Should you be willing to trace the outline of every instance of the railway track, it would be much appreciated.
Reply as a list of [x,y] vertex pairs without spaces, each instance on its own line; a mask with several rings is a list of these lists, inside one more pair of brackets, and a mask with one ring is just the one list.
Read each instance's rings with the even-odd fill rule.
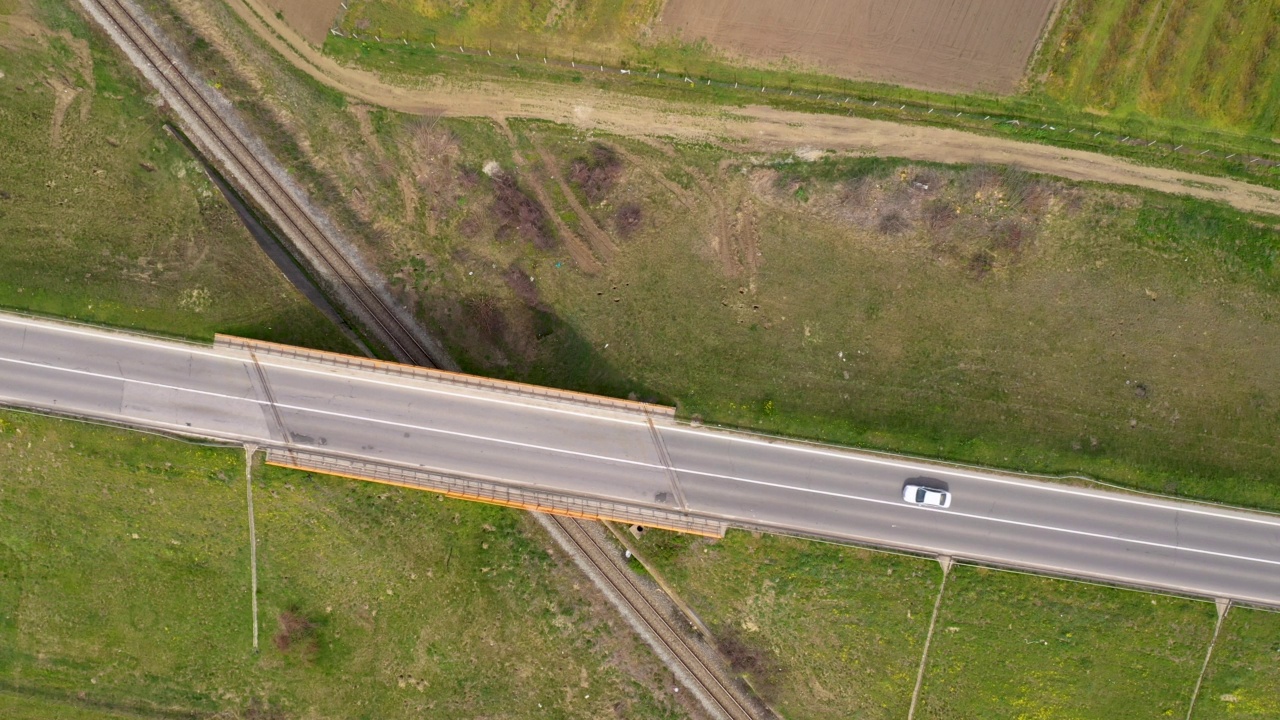
[[668,615],[650,601],[648,592],[640,583],[636,575],[619,558],[618,551],[590,532],[582,521],[549,514],[550,519],[572,543],[578,551],[594,565],[607,585],[639,618],[671,654],[675,662],[684,667],[683,680],[688,684],[692,680],[692,689],[715,714],[733,720],[752,720],[773,715],[762,708],[753,707],[749,700],[741,699],[732,681],[721,672],[721,663],[703,654],[708,652],[687,637],[687,632],[669,619]]
[[402,362],[451,369],[451,363],[440,348],[426,338],[383,292],[379,292],[380,285],[339,247],[336,231],[317,218],[313,209],[305,207],[237,129],[186,74],[183,62],[172,56],[163,43],[153,36],[150,27],[136,16],[132,7],[119,0],[81,0],[82,4],[104,25],[110,34],[124,38],[151,68],[170,92],[162,93],[181,117],[186,122],[189,138],[217,163],[276,224],[317,276],[324,280],[373,337]]
[[[379,283],[345,252],[335,232],[294,194],[273,169],[258,155],[259,151],[188,76],[185,64],[168,50],[129,4],[121,0],[80,0],[85,7],[154,83],[187,126],[188,137],[234,181],[277,225],[318,276],[325,280],[349,312],[354,312],[373,336],[403,363],[451,369],[452,363],[442,349],[421,335],[414,321],[379,290]],[[549,515],[552,522],[595,570],[600,579],[667,650],[678,674],[714,715],[737,720],[751,720],[762,715],[738,698],[730,680],[722,676],[719,663],[704,658],[703,652],[650,601],[632,572],[618,561],[616,550],[601,544],[581,519]]]

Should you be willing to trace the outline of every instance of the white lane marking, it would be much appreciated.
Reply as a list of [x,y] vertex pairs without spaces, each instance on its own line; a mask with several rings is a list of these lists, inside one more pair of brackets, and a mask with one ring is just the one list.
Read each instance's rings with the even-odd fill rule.
[[[1280,561],[1142,540],[987,516],[983,516],[949,510],[935,509],[931,511],[959,517],[1080,536],[1223,558],[1280,566]],[[418,430],[586,458],[664,471],[661,465],[574,451],[435,428],[290,405],[278,405],[287,409]],[[899,502],[739,477],[673,467],[676,472],[717,478],[747,484],[895,507],[905,507]],[[142,381],[114,377],[92,372],[53,367],[48,369],[77,374],[110,379],[247,402],[262,406],[263,401]],[[0,358],[2,361],[26,365],[40,365],[32,362]],[[173,424],[160,421],[164,425],[179,427]]]
[[[781,440],[772,442],[726,433],[676,426],[663,426],[660,430],[696,435],[700,437],[780,449],[832,458],[848,462],[858,462],[949,476],[1092,499],[1257,524],[1280,528],[1280,521],[1240,514],[1232,514],[1199,508],[1193,505],[1179,506],[1169,502],[1153,502],[1117,494],[1089,492],[1045,483],[1013,480],[933,466],[866,456],[793,444]],[[538,405],[529,405],[521,402],[400,383],[354,374],[337,373],[333,368],[313,369],[264,362],[263,365],[279,369],[351,380],[401,389],[408,389],[454,397],[636,426],[644,425],[640,421]],[[242,358],[109,333],[27,321],[0,313],[0,321],[80,335],[100,340],[105,339],[170,350],[177,350],[244,365]],[[118,377],[7,358],[0,359],[9,362],[112,379],[123,379]],[[163,388],[234,399],[243,399],[212,392],[131,380]]]
[[665,471],[665,466],[658,464],[548,446],[426,426],[396,421],[365,417],[351,414],[279,403],[280,408],[302,412],[365,422],[393,427],[418,430],[447,436],[456,437],[560,454]]
[[[286,404],[276,404],[280,407],[296,411],[421,431],[601,461],[665,471],[662,465],[546,446],[394,421]],[[991,522],[1172,550],[1280,566],[1280,561],[1160,543],[987,516],[982,516],[937,508],[934,512]],[[889,506],[903,507],[900,502],[867,497],[688,469],[673,467],[676,472],[715,478],[747,484]],[[116,377],[94,372],[49,366],[44,364],[5,358],[0,358],[3,362],[44,368],[74,374],[101,378],[250,403],[256,405],[265,405],[265,401],[145,381]]]
[[0,362],[33,367],[71,374],[97,378],[129,384],[134,384],[187,393],[263,405],[267,404],[265,401],[250,397],[239,396],[172,385],[101,373],[93,371],[76,369],[29,361],[0,357]]
[[[559,448],[402,422],[282,403],[276,403],[277,408],[395,427],[418,430],[432,433],[579,457],[661,470],[665,471],[664,465]],[[255,398],[242,397],[166,384],[108,375],[91,371],[66,368],[28,361],[0,357],[0,362],[43,368],[59,372],[105,379],[128,384],[134,384],[248,403],[261,406],[270,404],[266,401]]]
[[[1231,559],[1248,561],[1280,566],[1280,560],[1267,559],[1142,540],[1026,522],[941,509],[931,508],[922,512],[932,512],[972,519],[1107,540]],[[784,490],[807,493],[909,509],[913,511],[918,509],[906,505],[902,502],[872,498],[751,479],[706,472],[687,470],[676,468],[677,472],[692,474]]]
[[1092,499],[1194,514],[1223,519],[1261,524],[1280,528],[1280,520],[1245,515],[1247,510],[1241,508],[1240,515],[1200,508],[1189,503],[1185,506],[1175,503],[1179,501],[1156,502],[1130,497],[1117,493],[1090,492],[1033,480],[1023,481],[1007,479],[937,466],[859,455],[853,453],[809,447],[788,442],[781,438],[773,442],[737,435],[730,432],[720,432],[677,426],[662,426],[660,430],[694,435],[771,448],[776,448],[836,459],[884,466],[1013,486],[1025,489],[1063,494]]
[[[604,407],[593,413],[490,396],[483,388],[470,393],[415,384],[438,382],[427,378],[406,378],[400,382],[385,380],[372,375],[373,371],[361,368],[341,368],[329,365],[318,368],[306,368],[259,358],[260,365],[289,372],[325,376],[333,379],[350,380],[402,390],[414,390],[425,393],[520,408],[524,410],[552,413],[635,426],[644,425],[644,421],[621,416],[617,417],[603,414],[610,411]],[[144,339],[121,333],[89,330],[16,318],[0,313],[0,322],[87,337],[93,341],[122,343],[204,357],[240,365],[247,364],[244,358],[217,350]],[[45,366],[57,370],[57,365]]]

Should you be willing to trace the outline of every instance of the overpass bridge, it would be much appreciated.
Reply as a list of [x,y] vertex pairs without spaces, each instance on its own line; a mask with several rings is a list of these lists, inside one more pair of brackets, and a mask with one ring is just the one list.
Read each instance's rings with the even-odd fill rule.
[[[0,405],[266,448],[271,464],[435,491],[456,497],[585,518],[601,518],[715,536],[734,526],[803,535],[1280,608],[1280,516],[1139,495],[1042,482],[1035,479],[697,427],[679,423],[671,408],[223,336],[207,346],[0,312]],[[949,487],[955,500],[947,509],[924,509],[902,502],[902,484],[921,476]]]

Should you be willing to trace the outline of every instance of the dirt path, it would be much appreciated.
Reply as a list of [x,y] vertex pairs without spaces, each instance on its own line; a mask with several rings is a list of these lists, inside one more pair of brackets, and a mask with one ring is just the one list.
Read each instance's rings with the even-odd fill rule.
[[540,144],[531,137],[530,140],[538,154],[547,175],[557,184],[571,209],[576,215],[593,251],[602,263],[608,263],[617,255],[618,247],[607,234],[601,230],[587,210],[583,207],[557,167],[555,158]]
[[757,106],[730,108],[659,101],[596,90],[528,81],[517,84],[482,82],[457,83],[428,77],[420,88],[399,87],[383,81],[375,73],[342,66],[322,54],[261,5],[260,0],[243,0],[227,3],[264,40],[297,67],[323,83],[358,100],[409,113],[495,118],[532,117],[630,136],[666,136],[686,140],[732,143],[733,147],[750,151],[787,151],[805,147],[949,163],[987,163],[1019,166],[1026,170],[1071,179],[1139,187],[1227,203],[1241,210],[1280,215],[1280,191],[1230,179],[1140,165],[1102,154],[984,136],[951,129],[917,126],[853,117],[801,113]]

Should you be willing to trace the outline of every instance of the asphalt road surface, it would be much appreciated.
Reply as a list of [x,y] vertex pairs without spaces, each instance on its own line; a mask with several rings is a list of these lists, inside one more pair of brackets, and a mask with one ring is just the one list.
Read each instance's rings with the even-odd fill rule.
[[[345,459],[361,459],[688,513],[740,525],[811,534],[1037,570],[1280,607],[1280,517],[1055,484],[685,426],[665,416],[534,397],[225,348],[194,345],[0,314],[0,404],[45,410],[206,437],[321,452]],[[946,510],[912,507],[900,498],[904,482],[922,477],[953,492],[953,504]]]

